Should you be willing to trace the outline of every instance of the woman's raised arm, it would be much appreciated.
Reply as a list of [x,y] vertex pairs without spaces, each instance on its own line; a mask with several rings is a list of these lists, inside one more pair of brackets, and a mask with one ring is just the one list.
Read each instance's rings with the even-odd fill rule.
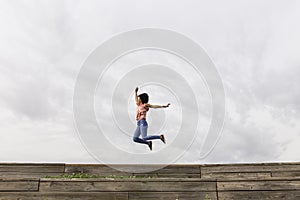
[[138,87],[136,87],[135,90],[135,99],[137,106],[139,103],[139,101],[137,93],[138,91]]

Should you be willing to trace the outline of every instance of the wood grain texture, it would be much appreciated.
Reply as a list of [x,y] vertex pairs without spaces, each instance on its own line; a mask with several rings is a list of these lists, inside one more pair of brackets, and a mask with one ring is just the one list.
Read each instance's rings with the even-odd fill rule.
[[201,172],[202,174],[206,174],[219,172],[264,172],[293,171],[300,171],[300,163],[268,163],[266,164],[245,164],[217,165],[205,165],[201,166]]
[[96,174],[106,176],[111,175],[128,176],[132,175],[132,173],[128,173],[123,171],[119,171],[108,166],[104,165],[90,164],[91,165],[77,164],[66,164],[65,167],[65,172],[68,173],[81,173]]
[[210,173],[202,174],[202,178],[207,178],[222,179],[231,178],[229,179],[238,178],[242,179],[257,178],[267,178],[271,177],[271,172],[217,172],[213,173]]
[[158,170],[151,172],[149,173],[164,174],[198,174],[200,173],[200,169],[199,165],[171,165],[167,166]]
[[284,200],[296,200],[300,199],[300,191],[240,191],[236,192],[219,192],[218,195],[218,199],[221,200],[249,200],[247,199],[256,200],[274,200],[272,199],[279,200],[277,199]]
[[77,193],[69,192],[50,193],[36,192],[13,192],[15,193],[9,192],[0,192],[0,199],[3,200],[71,200],[69,199],[76,200],[128,200],[128,193],[124,192],[93,192],[85,193],[75,192]]
[[[71,173],[74,172],[89,173],[98,174],[102,174],[109,175],[107,174],[129,175],[141,173],[145,174],[140,170],[146,171],[150,171],[146,173],[148,174],[200,174],[200,169],[199,165],[172,165],[168,166],[150,165],[115,165],[115,167],[111,164],[112,167],[104,165],[100,165],[94,164],[96,165],[72,164],[66,164],[65,167],[65,172]],[[119,169],[123,169],[120,171],[116,170],[116,168]]]
[[10,164],[8,163],[1,163],[0,166],[0,172],[30,172],[34,173],[41,172],[50,172],[63,173],[65,170],[65,164],[46,164],[40,163],[42,164],[38,164],[14,163]]
[[0,180],[0,191],[38,191],[39,187],[39,181],[37,180]]
[[[300,199],[300,163],[272,163],[250,164],[230,164],[222,165],[218,164],[208,165],[171,165],[160,169],[145,173],[128,173],[123,171],[119,171],[106,165],[88,164],[76,164],[18,163],[2,163],[0,166],[0,200],[5,199],[89,199],[118,199],[122,200],[139,199],[173,199],[171,200],[193,199],[209,200],[218,199]],[[86,178],[84,179],[42,178],[46,176],[53,176],[61,174],[71,174],[73,173],[83,173],[107,176],[115,175],[115,178]],[[144,165],[122,165],[123,169],[127,170],[138,169],[142,168],[147,169],[157,168],[157,165],[146,166]],[[122,176],[132,176],[136,176],[132,178]]]
[[276,172],[277,171],[271,173],[272,175],[272,177],[283,177],[290,178],[288,177],[295,178],[300,178],[300,171],[292,171]]
[[279,190],[277,191],[286,190],[300,190],[300,181],[288,181],[284,180],[280,181],[271,181],[273,180],[265,181],[247,181],[243,180],[245,181],[225,182],[217,182],[217,187],[218,191],[236,191],[243,190],[241,191],[250,190],[261,190],[268,191]]
[[63,173],[44,172],[31,172],[33,173],[27,172],[0,172],[0,179],[31,179],[33,178],[37,179],[42,178],[48,176],[57,176],[63,174]]
[[145,200],[143,199],[152,200],[193,200],[197,199],[202,200],[208,199],[206,200],[217,200],[217,196],[216,192],[129,192],[129,199],[132,200]]
[[53,192],[66,191],[73,192],[106,191],[144,191],[148,192],[151,191],[155,192],[166,191],[216,191],[216,182],[193,181],[173,180],[149,180],[145,179],[143,180],[121,180],[123,181],[117,180],[105,181],[77,180],[65,181],[61,180],[59,181],[51,180],[49,181],[45,180],[41,180],[40,185],[40,191],[45,192]]
[[196,174],[188,173],[189,174],[181,173],[172,173],[174,174],[170,173],[136,173],[138,174],[133,174],[133,176],[140,177],[145,177],[162,178],[200,178],[200,174],[194,173]]

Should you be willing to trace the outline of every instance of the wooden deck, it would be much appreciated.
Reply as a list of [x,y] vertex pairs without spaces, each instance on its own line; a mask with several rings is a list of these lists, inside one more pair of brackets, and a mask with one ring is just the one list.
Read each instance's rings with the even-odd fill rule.
[[[178,200],[191,199],[203,200],[244,199],[300,199],[300,163],[272,163],[250,164],[203,165],[171,165],[159,170],[150,173],[142,174],[131,174],[123,172],[117,171],[105,165],[100,165],[52,163],[38,164],[40,163],[0,163],[0,200],[21,199],[33,200],[38,199],[46,200],[65,199],[129,200],[158,199]],[[53,176],[63,174],[71,174],[74,173],[81,173],[96,174],[106,176],[115,175],[120,178],[97,178],[71,179],[43,178],[46,176]],[[131,176],[133,175],[137,178],[125,178],[120,176]]]

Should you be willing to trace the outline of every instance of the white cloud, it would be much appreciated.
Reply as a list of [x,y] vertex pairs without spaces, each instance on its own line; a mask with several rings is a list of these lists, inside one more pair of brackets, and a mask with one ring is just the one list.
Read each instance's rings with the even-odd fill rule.
[[[200,162],[251,162],[285,160],[294,161],[299,160],[296,147],[299,143],[299,103],[300,97],[299,88],[300,82],[298,78],[300,64],[299,55],[300,50],[299,1],[293,1],[218,1],[188,1],[184,2],[164,1],[88,1],[7,1],[0,1],[0,109],[0,144],[2,161],[37,161],[94,162],[87,152],[83,149],[75,135],[72,112],[72,98],[74,84],[81,65],[93,49],[110,36],[119,32],[144,27],[157,27],[171,29],[187,35],[204,47],[215,63],[223,80],[228,101],[228,118],[225,124],[223,136],[211,155]],[[189,162],[198,161],[199,147],[202,138],[198,138],[190,150],[179,162]]]

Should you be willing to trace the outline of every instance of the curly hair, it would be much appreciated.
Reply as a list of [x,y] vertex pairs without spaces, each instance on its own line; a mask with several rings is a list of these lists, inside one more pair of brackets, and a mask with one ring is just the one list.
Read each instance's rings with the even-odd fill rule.
[[148,103],[149,99],[149,97],[147,93],[143,93],[139,95],[138,96],[143,104]]

